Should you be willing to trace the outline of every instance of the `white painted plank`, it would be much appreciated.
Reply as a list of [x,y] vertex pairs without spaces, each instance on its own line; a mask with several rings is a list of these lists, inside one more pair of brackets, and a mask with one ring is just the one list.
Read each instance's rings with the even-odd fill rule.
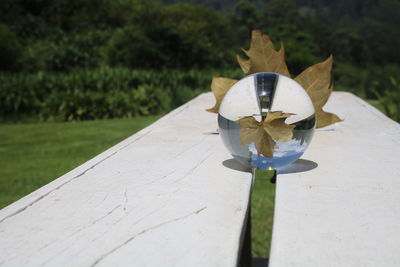
[[248,204],[252,173],[226,167],[226,161],[232,158],[224,147],[218,135],[209,134],[217,129],[216,115],[203,111],[214,103],[211,93],[200,96],[146,128],[65,175],[0,211],[0,266],[236,266],[240,239]]
[[[318,167],[308,171],[280,174],[277,180],[275,210],[270,263],[271,267],[294,266],[400,266],[400,132],[399,125],[365,102],[349,93],[337,92],[332,95],[325,110],[335,112],[345,121],[316,131],[308,150],[302,158],[317,163]],[[302,169],[312,167],[314,163],[303,161],[296,166]]]

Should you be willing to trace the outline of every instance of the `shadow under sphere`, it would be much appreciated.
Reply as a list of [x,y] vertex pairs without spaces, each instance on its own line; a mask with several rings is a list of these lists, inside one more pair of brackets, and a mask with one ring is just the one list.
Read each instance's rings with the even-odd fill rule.
[[[318,167],[317,163],[313,161],[304,159],[299,159],[284,168],[278,170],[277,173],[280,174],[297,173],[309,171]],[[239,171],[244,172],[251,172],[251,169],[241,164],[236,160],[232,158],[222,162],[222,166],[223,165],[228,168]]]

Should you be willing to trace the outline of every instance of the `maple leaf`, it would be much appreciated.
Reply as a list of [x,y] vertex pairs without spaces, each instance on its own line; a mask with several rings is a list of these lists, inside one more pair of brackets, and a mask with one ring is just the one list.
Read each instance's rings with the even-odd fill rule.
[[[316,113],[316,119],[317,129],[337,122],[343,121],[336,115],[325,111],[321,108],[326,104],[333,89],[331,82],[331,73],[333,58],[331,55],[327,60],[309,67],[294,79],[307,91],[313,103]],[[290,77],[289,71],[285,62],[285,53],[283,43],[279,51],[275,50],[274,45],[267,35],[262,34],[260,30],[253,30],[250,48],[249,50],[243,50],[249,58],[247,59],[237,56],[238,62],[244,73],[248,75],[259,72],[275,72]],[[218,113],[219,107],[224,96],[231,86],[238,81],[230,79],[218,77],[213,79],[211,87],[216,99],[216,105],[212,108],[207,111]]]
[[276,141],[281,141],[286,142],[292,139],[293,133],[294,125],[289,125],[285,123],[286,118],[293,114],[278,112],[269,112],[264,120],[259,122],[253,117],[248,117],[240,119],[236,121],[240,127],[240,136],[241,144],[244,146],[254,143],[255,146],[259,155],[261,154],[269,158],[273,157],[274,148],[276,147]]
[[237,80],[227,78],[219,77],[213,77],[211,85],[211,89],[214,95],[216,100],[216,104],[211,108],[207,109],[207,111],[215,113],[218,113],[222,100],[226,93],[237,81]]
[[264,128],[271,137],[275,140],[279,141],[286,142],[291,140],[293,136],[293,130],[295,127],[295,125],[290,125],[285,123],[286,118],[294,114],[277,111],[278,112],[269,112],[266,117],[263,124]]
[[320,63],[314,65],[308,68],[298,75],[295,79],[306,91],[310,97],[313,103],[316,112],[317,124],[317,128],[319,128],[338,122],[342,121],[338,116],[332,113],[325,112],[322,108],[328,100],[333,90],[333,87],[331,83],[331,72],[333,60],[332,54],[329,58]]
[[[282,43],[280,50],[276,51],[272,42],[267,35],[262,34],[260,30],[252,30],[252,36],[251,45],[249,50],[243,50],[250,59],[245,59],[237,55],[238,62],[245,74],[249,75],[250,74],[260,72],[276,72],[290,77],[290,76],[284,57],[284,47]],[[211,84],[211,89],[216,99],[216,104],[211,108],[207,109],[208,112],[218,113],[221,102],[226,93],[237,81],[232,79],[220,77],[214,77]]]
[[236,57],[239,64],[242,70],[245,74],[248,74],[250,70],[250,60],[248,59],[242,58],[241,56],[237,55]]
[[274,45],[267,35],[262,34],[260,30],[253,30],[252,33],[251,45],[249,50],[243,50],[245,54],[249,57],[249,59],[245,59],[237,55],[237,59],[244,73],[248,75],[259,72],[274,72],[282,74],[290,77],[289,71],[285,62],[285,53],[283,43],[279,51],[275,51]]

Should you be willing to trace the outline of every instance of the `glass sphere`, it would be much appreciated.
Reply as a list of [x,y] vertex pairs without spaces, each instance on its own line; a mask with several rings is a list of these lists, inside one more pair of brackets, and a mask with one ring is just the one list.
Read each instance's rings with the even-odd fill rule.
[[[221,103],[218,116],[218,120],[219,132],[223,142],[234,158],[244,165],[250,167],[252,166],[261,169],[281,169],[300,158],[306,149],[312,138],[316,123],[315,112],[313,104],[310,98],[302,86],[292,79],[277,73],[264,72],[266,73],[258,73],[245,77],[232,86],[225,95]],[[274,112],[279,111],[293,114],[286,119],[285,124],[294,125],[292,140],[285,142],[274,140],[276,144],[274,148],[272,159],[258,154],[254,142],[246,146],[241,145],[239,124],[235,121],[246,117],[253,116],[257,121],[261,121],[268,112]]]

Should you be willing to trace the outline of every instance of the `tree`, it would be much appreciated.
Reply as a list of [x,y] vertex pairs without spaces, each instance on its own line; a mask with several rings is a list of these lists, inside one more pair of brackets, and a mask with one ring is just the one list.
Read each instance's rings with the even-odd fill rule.
[[248,41],[251,36],[251,30],[258,29],[260,25],[259,21],[259,17],[255,7],[252,3],[247,0],[241,0],[235,5],[234,13],[231,17],[232,22],[236,38],[236,42],[242,46],[247,45]]
[[191,4],[176,4],[168,6],[163,6],[156,2],[148,1],[140,1],[140,4],[134,6],[126,19],[128,25],[121,28],[115,33],[104,50],[108,62],[112,65],[124,65],[132,67],[163,68],[161,67],[184,68],[214,66],[226,65],[227,59],[227,50],[231,45],[229,41],[230,34],[228,21],[215,11],[207,8]]
[[21,45],[19,40],[15,34],[11,30],[7,25],[0,24],[0,71],[5,71],[16,70],[18,66],[18,62],[21,52]]

